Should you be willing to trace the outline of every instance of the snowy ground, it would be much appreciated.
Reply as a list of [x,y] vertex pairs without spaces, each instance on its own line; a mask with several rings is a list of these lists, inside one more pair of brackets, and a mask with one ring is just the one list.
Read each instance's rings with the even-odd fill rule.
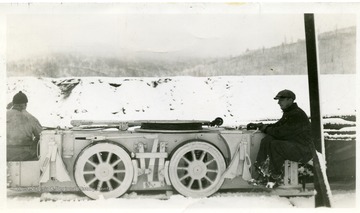
[[[164,194],[140,194],[134,193],[126,194],[121,198],[114,199],[90,200],[80,194],[53,194],[45,193],[41,194],[33,193],[21,194],[8,190],[7,208],[9,209],[26,207],[27,208],[79,208],[93,208],[102,207],[135,210],[147,209],[152,210],[166,208],[174,212],[186,212],[198,209],[230,209],[234,210],[242,208],[314,208],[314,197],[294,197],[290,198],[280,197],[267,192],[219,192],[208,198],[187,198],[179,194],[175,194],[168,197]],[[332,207],[337,208],[355,208],[355,190],[336,190],[332,192],[333,194]]]
[[[229,76],[225,77],[196,78],[192,77],[152,78],[97,78],[99,77],[57,79],[28,77],[7,79],[7,101],[10,102],[14,94],[21,90],[29,96],[28,111],[37,117],[43,126],[53,126],[70,127],[70,120],[77,119],[123,120],[152,119],[188,119],[211,120],[217,117],[223,117],[225,126],[236,126],[245,124],[251,121],[280,118],[282,113],[277,103],[273,98],[277,92],[285,88],[292,90],[297,94],[297,104],[309,114],[309,102],[307,76]],[[75,194],[56,194],[18,193],[8,190],[7,206],[8,210],[15,208],[25,208],[29,210],[36,208],[47,210],[51,208],[58,208],[76,211],[80,208],[92,209],[97,208],[116,208],[120,210],[134,211],[143,210],[151,211],[192,212],[202,209],[212,210],[216,212],[225,209],[229,211],[237,211],[241,208],[314,208],[314,197],[306,198],[283,198],[266,193],[252,193],[237,192],[217,193],[212,197],[200,199],[186,198],[177,194],[167,197],[162,194],[158,195],[126,194],[124,198],[92,201],[81,195]],[[356,115],[355,75],[323,75],[321,79],[321,91],[322,111],[323,115]],[[333,195],[333,206],[340,208],[355,208],[355,190],[334,190]],[[68,83],[78,83],[69,94],[64,93],[64,88],[73,84],[64,84],[64,80]],[[332,123],[345,123],[349,122],[341,119],[327,120]],[[345,129],[349,131],[355,131],[355,126]],[[355,125],[355,121],[348,124]]]

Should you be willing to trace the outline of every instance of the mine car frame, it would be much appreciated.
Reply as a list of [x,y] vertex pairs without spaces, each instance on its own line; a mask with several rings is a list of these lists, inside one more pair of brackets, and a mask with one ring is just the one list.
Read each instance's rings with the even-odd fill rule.
[[[222,120],[208,121],[184,120],[162,121],[113,121],[72,121],[74,128],[66,129],[43,130],[39,144],[39,161],[8,162],[8,187],[14,189],[22,189],[31,188],[40,191],[81,191],[87,196],[93,199],[119,197],[129,191],[158,190],[170,191],[174,189],[182,195],[192,197],[204,197],[209,196],[221,189],[241,189],[254,187],[247,182],[256,173],[250,163],[255,161],[261,139],[265,136],[258,131],[221,128]],[[286,184],[295,184],[291,180],[285,179]],[[128,129],[131,126],[139,126]]]

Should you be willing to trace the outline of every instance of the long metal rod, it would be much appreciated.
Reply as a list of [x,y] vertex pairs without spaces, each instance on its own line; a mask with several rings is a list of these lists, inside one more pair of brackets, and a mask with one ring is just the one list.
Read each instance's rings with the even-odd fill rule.
[[317,57],[317,49],[315,27],[314,14],[305,14],[304,16],[307,58],[308,74],[309,91],[310,101],[311,123],[313,141],[309,144],[311,149],[313,153],[314,165],[314,185],[317,192],[315,196],[315,207],[331,207],[330,202],[329,193],[326,187],[326,183],[328,183],[327,178],[322,172],[322,170],[316,150],[320,153],[323,151],[322,149],[324,141],[323,142],[321,115],[320,106],[319,83],[319,75]]

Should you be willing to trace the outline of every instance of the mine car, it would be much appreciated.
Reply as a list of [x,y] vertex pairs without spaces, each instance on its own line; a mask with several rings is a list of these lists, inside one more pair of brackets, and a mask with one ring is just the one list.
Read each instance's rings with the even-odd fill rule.
[[[7,184],[10,189],[44,191],[80,191],[92,199],[121,197],[124,193],[131,191],[158,190],[169,191],[175,190],[182,195],[192,197],[207,197],[221,189],[250,189],[254,187],[247,182],[256,174],[250,163],[255,162],[261,139],[265,136],[261,131],[221,127],[222,119],[218,118],[213,121],[185,120],[117,121],[72,121],[73,128],[44,130],[41,135],[38,150],[38,161],[8,162],[7,174],[8,178]],[[287,174],[286,184],[292,181]]]

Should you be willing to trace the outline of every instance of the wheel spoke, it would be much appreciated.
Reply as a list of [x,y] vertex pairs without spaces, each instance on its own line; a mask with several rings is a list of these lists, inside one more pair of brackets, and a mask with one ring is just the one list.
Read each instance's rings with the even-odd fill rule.
[[215,162],[215,159],[211,159],[211,160],[205,163],[206,165],[207,166],[213,162]]
[[110,161],[110,157],[111,159],[112,154],[113,153],[109,152],[106,160],[106,163],[109,163]]
[[95,153],[97,154],[97,157],[99,161],[100,164],[101,162],[102,164],[103,160],[100,153],[99,152]]
[[190,189],[194,182],[194,179],[191,178],[189,185],[186,187]]
[[87,164],[88,163],[94,167],[96,168],[97,166],[98,165],[93,162],[89,160],[87,160]]
[[120,186],[122,183],[122,181],[121,181],[115,176],[111,178],[113,179],[112,180],[116,181]]
[[207,172],[216,173],[218,173],[218,170],[216,169],[207,169]]
[[205,176],[204,178],[212,184],[213,182],[209,177]]
[[182,159],[188,164],[192,163],[184,156],[180,159]]
[[95,174],[95,171],[93,170],[91,171],[83,171],[84,176],[85,175],[90,174]]
[[190,174],[187,174],[185,175],[179,179],[181,181],[190,176]]
[[114,167],[115,166],[122,161],[120,158],[119,159],[112,163],[111,166]]
[[198,160],[203,162],[204,158],[206,154],[206,153],[207,152],[203,151],[201,156],[199,157],[201,158]]
[[89,186],[97,180],[97,178],[95,177],[88,182],[85,183]]
[[183,170],[188,171],[188,167],[177,167],[177,170]]
[[114,173],[125,173],[127,171],[123,170],[114,170]]
[[202,190],[203,188],[201,180],[202,179],[198,179],[199,189]]
[[192,150],[191,152],[192,154],[192,158],[194,162],[196,159],[196,157],[195,150]]
[[99,181],[97,188],[97,191],[100,191],[103,184],[103,181]]
[[109,180],[107,181],[106,181],[109,191],[112,191],[113,189],[113,188]]

